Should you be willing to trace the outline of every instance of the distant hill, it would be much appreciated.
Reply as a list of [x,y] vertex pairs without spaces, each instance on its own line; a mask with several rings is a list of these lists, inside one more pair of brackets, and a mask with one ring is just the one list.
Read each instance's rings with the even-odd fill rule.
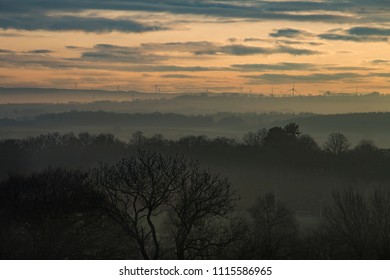
[[275,113],[258,114],[250,113],[220,113],[204,115],[187,115],[172,113],[116,113],[100,111],[72,111],[68,112],[44,114],[27,118],[14,119],[6,118],[0,119],[0,132],[1,138],[19,138],[54,132],[80,132],[87,131],[93,133],[111,133],[122,139],[127,140],[136,131],[143,131],[146,135],[161,134],[168,138],[177,138],[189,135],[205,135],[213,138],[222,136],[241,139],[244,134],[250,131],[256,131],[262,128],[270,128],[274,126],[282,126],[290,122],[297,122],[302,133],[312,135],[319,144],[323,143],[328,135],[333,132],[339,132],[345,134],[350,141],[355,144],[362,139],[373,139],[379,147],[390,148],[390,113],[361,113],[326,115]]
[[80,102],[90,102],[88,103],[99,101],[130,101],[136,99],[145,99],[168,98],[171,96],[165,94],[147,93],[132,91],[110,91],[90,89],[68,89],[46,88],[8,88],[0,87],[0,104],[9,103],[15,103],[19,104],[24,103],[57,103]]
[[[203,114],[219,112],[255,112],[259,113],[270,112],[288,112],[292,113],[307,112],[326,114],[361,112],[390,111],[390,95],[383,95],[376,93],[362,95],[344,94],[317,96],[269,96],[258,94],[210,93],[186,93],[178,94],[150,93],[130,91],[113,91],[78,89],[32,88],[0,88],[0,104],[21,104],[33,106],[39,104],[47,104],[70,103],[74,108],[78,102],[78,110],[85,110],[86,103],[96,103],[100,110],[108,110],[107,105],[114,110],[123,108],[113,103],[129,102],[126,106],[129,112],[170,112],[186,114]],[[106,104],[109,100],[114,104]],[[98,102],[107,101],[104,103]]]
[[390,95],[383,95],[376,93],[361,95],[344,94],[320,96],[270,96],[253,94],[213,93],[204,94],[194,93],[172,94],[135,92],[74,89],[51,89],[29,88],[0,88],[0,117],[14,117],[15,113],[9,111],[19,111],[18,116],[23,116],[23,112],[27,112],[25,116],[46,113],[55,113],[73,110],[86,111],[96,111],[101,110],[105,111],[129,113],[149,113],[153,112],[174,113],[191,115],[200,114],[213,114],[218,112],[251,113],[266,113],[270,112],[289,113],[311,112],[318,114],[333,114],[367,112],[390,112]]

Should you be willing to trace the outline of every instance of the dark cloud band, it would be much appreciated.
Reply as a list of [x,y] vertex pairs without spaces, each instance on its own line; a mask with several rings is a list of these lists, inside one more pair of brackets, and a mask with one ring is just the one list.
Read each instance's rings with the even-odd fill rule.
[[[368,1],[364,0],[336,1],[332,0],[322,1],[266,1],[260,0],[242,1],[180,0],[157,1],[151,0],[119,0],[115,1],[97,0],[92,1],[86,0],[65,0],[61,1],[45,0],[18,0],[16,5],[12,0],[0,0],[0,27],[27,30],[51,30],[55,31],[78,30],[89,32],[107,32],[111,31],[132,32],[142,32],[165,29],[160,26],[149,26],[129,20],[120,19],[67,16],[54,16],[55,12],[61,12],[74,13],[91,10],[110,11],[134,11],[200,15],[223,18],[235,18],[259,20],[281,20],[315,22],[331,22],[335,23],[356,22],[390,22],[390,18],[382,15],[387,11],[387,16],[390,8],[387,1]],[[285,30],[284,34],[275,33],[274,36],[294,36],[294,30]]]
[[56,17],[52,16],[24,14],[23,15],[15,14],[10,15],[2,15],[0,22],[0,28],[7,29],[14,29],[32,31],[37,30],[60,31],[75,31],[94,32],[99,33],[116,31],[125,32],[132,32],[136,33],[168,29],[166,27],[145,25],[131,20],[115,19],[87,17],[65,16]]

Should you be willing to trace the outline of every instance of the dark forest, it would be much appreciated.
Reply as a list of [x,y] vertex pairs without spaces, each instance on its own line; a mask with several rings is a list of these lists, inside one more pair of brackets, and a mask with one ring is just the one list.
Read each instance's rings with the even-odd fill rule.
[[6,259],[387,259],[390,255],[390,192],[388,188],[390,155],[389,149],[378,148],[372,140],[364,139],[354,146],[342,133],[330,133],[322,145],[302,131],[297,123],[293,122],[244,134],[240,140],[223,137],[188,136],[175,140],[166,139],[159,134],[149,137],[137,131],[126,141],[120,140],[111,134],[69,133],[64,134],[54,133],[20,139],[5,139],[0,141],[0,208],[1,234],[0,257]]

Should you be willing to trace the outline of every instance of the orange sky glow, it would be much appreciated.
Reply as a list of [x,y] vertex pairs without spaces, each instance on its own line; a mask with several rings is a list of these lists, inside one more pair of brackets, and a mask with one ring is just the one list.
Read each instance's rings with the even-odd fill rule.
[[288,94],[294,82],[299,94],[321,94],[327,91],[333,92],[366,93],[377,91],[383,93],[390,93],[390,6],[384,1],[351,0],[341,1],[239,1],[224,0],[220,1],[133,1],[119,0],[112,4],[102,0],[94,1],[32,1],[22,0],[17,2],[0,0],[0,87],[39,87],[72,88],[77,84],[78,88],[135,91],[152,92],[158,84],[162,93],[193,92],[234,92],[272,94]]

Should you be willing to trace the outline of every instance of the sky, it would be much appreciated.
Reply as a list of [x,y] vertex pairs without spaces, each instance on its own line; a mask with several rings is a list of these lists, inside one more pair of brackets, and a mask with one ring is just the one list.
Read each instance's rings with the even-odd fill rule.
[[202,0],[169,0],[165,1],[139,0],[0,0],[0,87],[31,87],[96,89],[153,92],[157,85],[161,93],[196,92],[237,92],[257,94],[290,94],[293,87],[297,90],[296,94],[322,94],[326,92],[366,93],[373,92],[390,93],[390,0],[324,0],[320,1]]

